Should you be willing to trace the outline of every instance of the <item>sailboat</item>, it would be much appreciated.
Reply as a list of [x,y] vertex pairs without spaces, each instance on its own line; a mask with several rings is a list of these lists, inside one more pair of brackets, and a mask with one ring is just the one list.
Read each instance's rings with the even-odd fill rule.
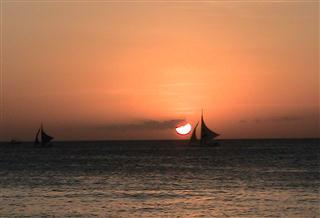
[[196,125],[192,133],[192,135],[189,142],[190,145],[199,146],[218,146],[218,143],[214,141],[215,138],[219,136],[219,135],[220,134],[216,133],[208,128],[204,121],[203,114],[203,112],[202,111],[201,118],[201,138],[199,139],[197,138],[196,133],[199,122]]
[[[38,130],[35,138],[34,145],[36,146],[47,147],[51,145],[50,142],[53,138],[53,137],[47,134],[43,129],[43,125],[41,123],[41,127]],[[39,136],[41,133],[41,138],[40,136],[41,141],[39,140]]]

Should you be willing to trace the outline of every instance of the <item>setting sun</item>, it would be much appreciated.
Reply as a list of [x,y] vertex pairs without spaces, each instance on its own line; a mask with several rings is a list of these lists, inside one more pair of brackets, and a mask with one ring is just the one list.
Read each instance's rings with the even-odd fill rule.
[[186,135],[190,133],[192,128],[191,124],[189,123],[176,127],[176,132],[181,135]]

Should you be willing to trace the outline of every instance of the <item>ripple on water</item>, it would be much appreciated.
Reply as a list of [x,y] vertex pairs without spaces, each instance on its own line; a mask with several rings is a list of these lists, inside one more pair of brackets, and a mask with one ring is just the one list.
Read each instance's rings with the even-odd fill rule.
[[221,142],[222,146],[218,149],[199,149],[184,147],[176,142],[157,142],[155,146],[150,142],[135,142],[134,146],[123,144],[107,144],[112,142],[58,143],[51,149],[35,150],[29,146],[16,148],[0,146],[0,216],[5,217],[93,217],[97,216],[102,217],[224,217],[315,217],[320,216],[319,208],[319,165],[318,160],[319,146],[311,141],[280,141],[263,142],[255,141]]

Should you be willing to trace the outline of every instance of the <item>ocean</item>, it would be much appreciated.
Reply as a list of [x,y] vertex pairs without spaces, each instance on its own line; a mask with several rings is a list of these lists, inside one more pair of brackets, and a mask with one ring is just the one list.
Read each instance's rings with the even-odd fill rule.
[[31,142],[14,145],[7,143],[0,143],[0,217],[256,217],[320,217],[320,187],[319,162],[320,146],[319,139],[271,139],[269,140],[220,140],[220,147],[207,148],[203,147],[190,147],[186,141],[110,141],[54,142],[54,147],[44,148],[34,148]]

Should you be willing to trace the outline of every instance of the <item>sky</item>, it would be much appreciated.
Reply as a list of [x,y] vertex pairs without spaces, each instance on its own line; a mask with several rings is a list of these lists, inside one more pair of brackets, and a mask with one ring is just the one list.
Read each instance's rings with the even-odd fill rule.
[[200,118],[202,108],[207,127],[221,134],[220,138],[258,138],[319,137],[319,3],[314,1],[152,1],[5,1],[1,3],[1,127],[0,140],[18,139],[32,141],[42,121],[46,131],[58,140],[129,139],[188,139],[175,133],[174,126],[189,121],[193,127]]

